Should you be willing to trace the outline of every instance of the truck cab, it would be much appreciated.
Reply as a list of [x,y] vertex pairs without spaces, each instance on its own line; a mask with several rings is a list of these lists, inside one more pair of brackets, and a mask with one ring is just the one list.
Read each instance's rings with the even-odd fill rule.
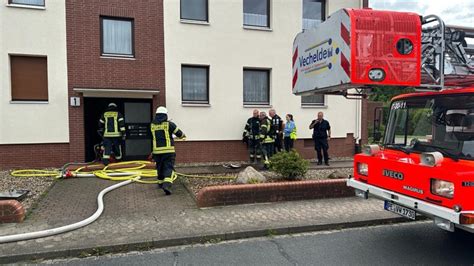
[[356,195],[365,198],[374,196],[385,201],[384,208],[413,220],[420,214],[433,218],[438,226],[449,231],[454,231],[455,227],[474,232],[474,87],[445,90],[438,92],[412,93],[398,96],[392,99],[389,118],[381,145],[370,145],[364,148],[363,153],[354,156],[354,176],[348,180],[347,185],[356,188]]

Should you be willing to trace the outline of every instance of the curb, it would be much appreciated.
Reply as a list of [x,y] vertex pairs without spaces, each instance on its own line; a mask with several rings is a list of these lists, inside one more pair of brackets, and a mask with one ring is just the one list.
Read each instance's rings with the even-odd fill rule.
[[[140,251],[177,246],[195,244],[201,244],[251,238],[302,233],[353,228],[399,223],[410,223],[412,221],[402,217],[395,217],[393,218],[388,218],[360,221],[328,224],[310,225],[291,227],[270,228],[219,234],[215,234],[200,236],[193,236],[171,239],[164,239],[140,242],[112,245],[107,245],[90,248],[78,248],[74,249],[40,252],[7,256],[0,255],[0,264],[12,263],[46,259],[54,259],[70,257],[80,257],[87,253],[90,256],[98,256],[110,253],[119,253],[135,251]],[[419,217],[418,221],[426,220],[427,218],[423,217]]]
[[341,178],[339,179],[315,180],[294,181],[256,184],[243,184],[231,185],[211,186],[202,188],[197,194],[196,199],[197,207],[202,208],[232,205],[271,202],[291,201],[315,199],[349,197],[354,196],[354,190],[346,185],[347,178]]

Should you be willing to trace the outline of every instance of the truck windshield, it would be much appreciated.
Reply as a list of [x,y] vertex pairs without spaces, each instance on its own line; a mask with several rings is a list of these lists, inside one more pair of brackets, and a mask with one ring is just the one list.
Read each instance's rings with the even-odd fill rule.
[[385,147],[400,150],[407,153],[412,152],[431,152],[435,151],[440,152],[445,156],[456,160],[461,159],[474,160],[474,95],[459,94],[455,95],[428,97],[415,97],[394,101],[391,106],[390,115],[385,134],[384,143]]

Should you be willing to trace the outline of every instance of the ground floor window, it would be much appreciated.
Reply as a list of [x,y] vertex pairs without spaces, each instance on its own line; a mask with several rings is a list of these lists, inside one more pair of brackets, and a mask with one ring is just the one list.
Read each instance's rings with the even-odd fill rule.
[[181,68],[182,86],[182,103],[194,103],[209,104],[209,66],[184,65],[183,64]]
[[270,70],[266,69],[244,69],[243,74],[243,94],[244,104],[247,105],[257,104],[268,105],[270,104]]

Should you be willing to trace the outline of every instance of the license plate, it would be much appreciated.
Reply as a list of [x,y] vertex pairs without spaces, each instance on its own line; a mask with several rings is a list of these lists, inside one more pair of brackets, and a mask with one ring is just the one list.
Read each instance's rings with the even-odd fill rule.
[[395,204],[389,201],[385,201],[384,208],[386,210],[397,214],[412,220],[416,220],[416,213],[414,210]]

